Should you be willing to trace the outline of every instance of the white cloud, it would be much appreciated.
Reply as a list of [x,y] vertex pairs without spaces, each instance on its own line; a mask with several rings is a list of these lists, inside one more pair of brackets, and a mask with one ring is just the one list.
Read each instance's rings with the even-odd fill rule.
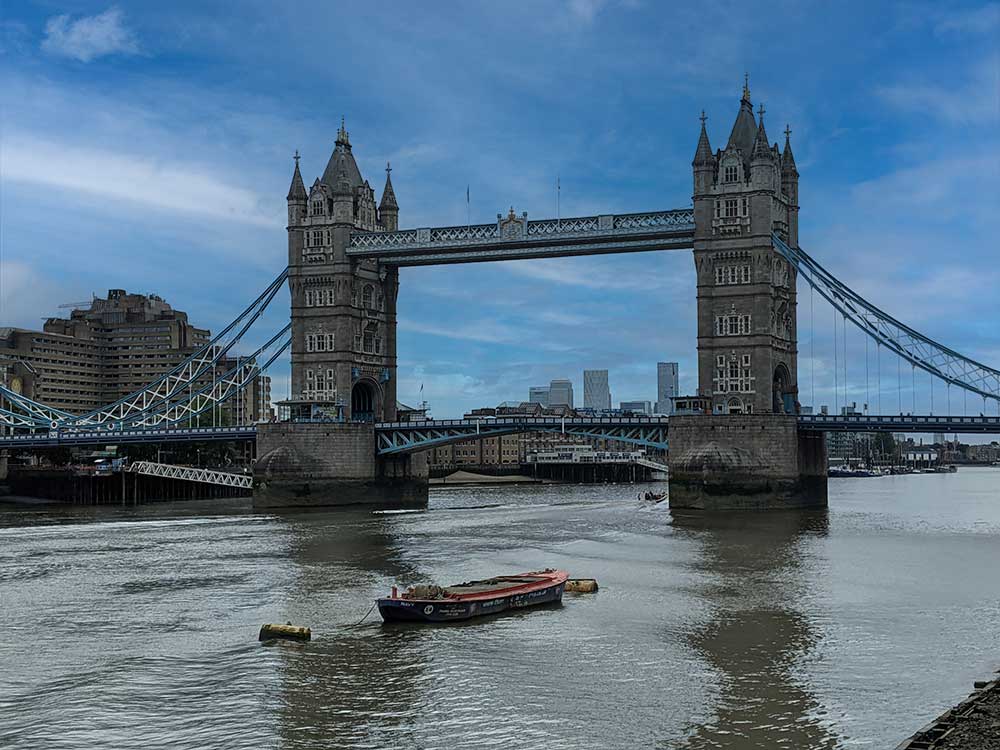
[[981,7],[970,10],[957,11],[944,16],[939,20],[935,27],[935,31],[942,34],[947,33],[967,34],[972,33],[988,33],[1000,27],[1000,3],[989,3]]
[[136,54],[140,49],[133,32],[124,26],[122,10],[112,7],[102,13],[94,16],[87,16],[71,22],[69,15],[61,15],[49,19],[46,25],[46,36],[41,45],[43,50],[49,53],[88,62],[99,57],[114,54]]
[[994,55],[974,67],[966,81],[939,84],[921,81],[903,83],[877,88],[876,93],[892,107],[905,112],[912,112],[957,124],[993,122],[1000,120],[1000,56]]
[[157,209],[273,228],[281,222],[281,217],[267,214],[260,197],[248,190],[222,182],[203,165],[165,162],[145,155],[77,146],[54,140],[47,140],[20,133],[14,133],[4,138],[4,156],[0,178],[87,193],[105,198],[142,204]]
[[539,260],[509,261],[502,266],[504,271],[543,282],[549,282],[592,289],[615,290],[643,290],[650,291],[664,288],[664,280],[657,274],[645,274],[623,275],[607,264],[582,264],[566,259],[543,259]]
[[577,19],[587,24],[591,24],[606,3],[606,0],[569,0],[568,5],[571,14]]

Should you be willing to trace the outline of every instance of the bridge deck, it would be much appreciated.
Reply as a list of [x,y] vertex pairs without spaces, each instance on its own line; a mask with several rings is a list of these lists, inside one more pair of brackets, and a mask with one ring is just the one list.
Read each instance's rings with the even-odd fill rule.
[[[412,452],[450,443],[522,432],[541,431],[598,439],[609,439],[665,449],[669,420],[665,417],[560,418],[556,417],[502,417],[476,420],[431,420],[412,422],[379,423],[374,425],[381,454]],[[163,428],[126,430],[58,431],[0,436],[0,449],[119,444],[244,440],[256,439],[256,425],[175,429]],[[800,415],[797,420],[801,428],[824,431],[972,434],[1000,434],[1000,416],[952,416],[914,415],[882,416],[856,415]]]

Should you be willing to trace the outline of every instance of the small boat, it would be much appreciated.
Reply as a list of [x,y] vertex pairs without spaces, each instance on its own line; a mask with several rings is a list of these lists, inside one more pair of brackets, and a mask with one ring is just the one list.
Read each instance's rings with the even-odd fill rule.
[[667,497],[667,492],[655,493],[647,491],[644,496],[640,496],[643,500],[651,502],[659,502],[663,500]]
[[568,576],[568,571],[547,569],[539,571],[467,582],[445,587],[424,585],[412,587],[400,595],[394,585],[390,597],[377,599],[378,609],[384,621],[448,622],[465,620],[480,616],[496,614],[508,610],[560,602]]

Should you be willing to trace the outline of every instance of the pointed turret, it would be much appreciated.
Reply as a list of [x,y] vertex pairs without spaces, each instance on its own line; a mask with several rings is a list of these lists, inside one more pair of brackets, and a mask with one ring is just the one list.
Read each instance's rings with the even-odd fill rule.
[[785,135],[786,139],[784,150],[781,157],[783,180],[785,179],[785,175],[793,175],[797,178],[798,174],[790,142],[790,136],[791,132],[790,128],[786,125]]
[[762,103],[759,110],[759,122],[752,152],[752,161],[764,160],[771,161],[774,155],[769,144],[764,124],[764,117],[765,109]]
[[703,110],[701,114],[701,129],[694,159],[692,163],[694,174],[694,194],[703,194],[709,191],[715,179],[716,165],[716,159],[712,152],[705,124],[707,118]]
[[386,181],[379,207],[380,223],[386,231],[396,231],[398,228],[398,206],[391,181],[391,166],[387,161],[386,170]]
[[320,180],[330,188],[335,188],[341,173],[345,174],[350,189],[353,190],[363,185],[363,179],[353,156],[348,134],[342,117],[342,123],[337,133],[334,150]]
[[701,116],[701,129],[695,155],[692,164],[694,166],[714,166],[715,161],[707,133],[705,122],[707,119],[703,110]]
[[307,192],[304,186],[304,182],[301,175],[299,167],[299,161],[300,157],[297,149],[294,158],[295,164],[292,179],[287,197],[287,202],[298,202],[305,203],[307,200]]
[[741,150],[745,162],[749,163],[757,129],[757,124],[754,117],[748,84],[746,77],[739,111],[727,143],[727,148],[735,148]]

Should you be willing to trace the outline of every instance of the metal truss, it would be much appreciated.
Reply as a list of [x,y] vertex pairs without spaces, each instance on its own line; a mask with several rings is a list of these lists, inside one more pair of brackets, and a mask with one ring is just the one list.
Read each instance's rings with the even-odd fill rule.
[[34,432],[35,433],[0,436],[0,449],[25,449],[49,447],[120,444],[155,444],[252,440],[256,438],[256,425],[241,425],[231,427],[157,428],[120,430],[111,431],[99,430]]
[[415,229],[393,232],[353,232],[347,254],[356,257],[375,257],[386,263],[403,266],[551,257],[605,253],[690,248],[693,242],[694,224],[693,208],[663,211],[528,221],[526,213],[516,217],[512,212],[506,217],[499,215],[496,223],[453,227]]
[[799,428],[819,431],[880,432],[938,433],[953,434],[995,434],[1000,432],[1000,417],[990,416],[971,417],[927,416],[905,415],[895,416],[838,415],[811,414],[798,416]]
[[775,248],[796,267],[802,277],[823,297],[858,328],[874,340],[917,367],[948,383],[993,400],[1000,400],[1000,371],[968,358],[905,325],[866,300],[842,283],[800,248],[791,248],[775,234],[773,240]]
[[240,360],[237,365],[210,383],[172,402],[165,402],[156,411],[148,410],[139,416],[119,422],[107,423],[110,429],[148,428],[189,422],[195,417],[224,402],[245,388],[277,359],[291,344],[291,338],[287,336],[291,327],[289,323],[254,353]]
[[113,403],[83,415],[76,415],[50,407],[16,393],[0,385],[0,396],[6,399],[10,405],[18,407],[19,413],[0,409],[0,424],[25,427],[23,416],[31,418],[33,427],[52,429],[67,427],[80,427],[118,429],[127,424],[141,424],[143,416],[165,408],[179,394],[190,389],[222,360],[262,315],[287,278],[287,267],[245,310],[214,338],[171,370],[145,386]]
[[230,473],[216,470],[164,464],[146,461],[139,461],[127,466],[128,472],[142,475],[202,483],[250,490],[253,486],[253,479],[252,475]]
[[603,419],[535,417],[501,418],[486,420],[442,420],[418,422],[381,423],[376,425],[378,455],[397,455],[417,452],[455,443],[526,432],[544,432],[584,437],[590,439],[608,439],[667,450],[667,420],[655,418],[607,418]]

